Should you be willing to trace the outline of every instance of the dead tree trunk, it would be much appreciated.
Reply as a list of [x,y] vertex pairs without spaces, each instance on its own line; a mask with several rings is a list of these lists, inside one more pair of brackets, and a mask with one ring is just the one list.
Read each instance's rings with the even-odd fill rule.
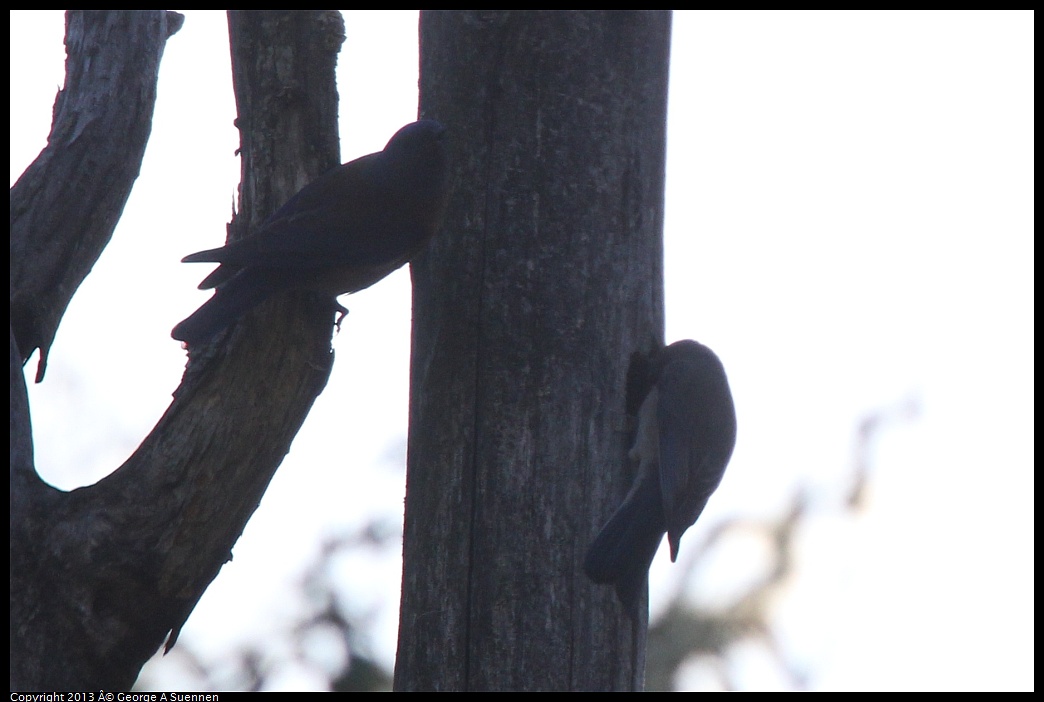
[[587,546],[630,486],[625,461],[630,431],[625,383],[632,354],[649,351],[663,341],[662,238],[670,13],[657,11],[509,12],[422,12],[421,27],[421,112],[448,125],[455,166],[455,192],[444,228],[427,255],[413,263],[414,319],[402,606],[395,683],[398,690],[518,690],[641,689],[646,621],[631,622],[609,588],[592,585],[581,569]]

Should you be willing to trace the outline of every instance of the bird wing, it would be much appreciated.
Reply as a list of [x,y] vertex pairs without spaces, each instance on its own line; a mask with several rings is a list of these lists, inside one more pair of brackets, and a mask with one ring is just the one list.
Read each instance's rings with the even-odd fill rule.
[[685,530],[697,520],[722,478],[734,443],[735,423],[734,414],[729,425],[732,400],[723,373],[716,366],[721,365],[714,358],[695,354],[687,354],[665,364],[658,380],[659,396],[658,411],[661,489],[673,560],[677,554],[678,543]]
[[380,154],[371,154],[332,170],[304,188],[265,221],[256,234],[229,245],[221,262],[240,267],[250,265],[281,267],[327,267],[341,264],[372,265],[392,256],[387,251],[403,237],[398,234],[404,226],[402,211],[406,198],[402,193],[382,187],[380,178],[383,165]]

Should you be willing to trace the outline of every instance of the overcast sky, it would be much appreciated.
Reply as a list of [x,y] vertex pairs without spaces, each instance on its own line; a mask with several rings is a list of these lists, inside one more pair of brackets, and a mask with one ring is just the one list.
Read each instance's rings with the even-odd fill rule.
[[[666,240],[667,341],[692,337],[716,349],[729,374],[738,410],[739,441],[724,482],[690,537],[731,516],[777,516],[799,488],[812,495],[815,516],[801,542],[801,573],[781,597],[773,620],[785,646],[807,671],[815,689],[1033,689],[1033,14],[1029,12],[684,12],[675,14],[669,110]],[[168,331],[207,298],[194,288],[208,268],[178,263],[182,255],[222,244],[239,174],[225,17],[220,11],[187,11],[185,27],[167,43],[154,124],[142,171],[112,242],[70,305],[52,349],[45,383],[29,388],[38,467],[44,478],[63,489],[91,483],[121,464],[160,417],[180,379],[186,357]],[[180,640],[214,656],[293,620],[290,594],[323,538],[380,517],[401,526],[408,394],[410,279],[406,268],[346,301],[352,312],[333,344],[338,356],[333,374],[225,568],[189,620]],[[380,149],[397,127],[416,118],[416,12],[347,12],[347,39],[339,64],[343,161]],[[64,79],[61,12],[11,13],[11,184],[45,144],[55,92]],[[397,625],[398,554],[374,553],[345,564],[346,588],[376,619],[375,655],[391,666]],[[920,408],[915,416],[888,426],[875,445],[868,508],[856,516],[841,511],[858,422],[869,413],[908,403]],[[750,689],[781,687],[762,650],[736,650],[733,663]],[[672,580],[670,564],[658,560],[653,571],[653,606]],[[318,683],[313,670],[293,669],[280,680],[288,690]],[[722,566],[722,583],[744,568],[740,552]]]

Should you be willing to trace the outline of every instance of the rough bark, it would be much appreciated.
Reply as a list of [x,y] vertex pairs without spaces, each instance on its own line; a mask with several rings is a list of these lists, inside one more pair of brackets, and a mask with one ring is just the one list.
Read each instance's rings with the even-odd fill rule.
[[582,571],[585,550],[629,486],[625,459],[630,437],[626,387],[631,358],[663,341],[662,224],[670,15],[666,12],[452,12],[421,13],[421,113],[450,127],[456,189],[444,228],[427,254],[413,263],[414,317],[403,589],[395,683],[399,690],[498,690],[641,689],[646,621],[628,620],[610,588],[592,585]]

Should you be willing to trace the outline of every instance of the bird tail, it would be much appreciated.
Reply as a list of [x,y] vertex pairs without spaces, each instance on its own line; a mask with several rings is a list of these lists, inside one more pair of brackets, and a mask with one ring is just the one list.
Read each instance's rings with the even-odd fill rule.
[[592,544],[585,559],[584,570],[594,582],[602,584],[614,583],[619,600],[632,615],[636,615],[640,596],[647,581],[648,570],[666,530],[664,514],[658,484],[652,480],[644,480],[605,525]]
[[193,253],[186,256],[181,259],[182,262],[222,262],[222,256],[225,252],[225,247],[220,247],[212,249],[206,250]]
[[220,331],[231,324],[274,292],[275,288],[264,276],[252,275],[253,271],[247,270],[241,272],[219,288],[211,298],[192,314],[174,327],[170,335],[175,339],[183,341],[189,346],[194,346],[207,341]]
[[184,257],[180,260],[187,263],[202,262],[214,262],[222,264],[213,271],[197,286],[202,290],[216,288],[234,277],[242,269],[223,260],[229,256],[227,246],[197,252]]

